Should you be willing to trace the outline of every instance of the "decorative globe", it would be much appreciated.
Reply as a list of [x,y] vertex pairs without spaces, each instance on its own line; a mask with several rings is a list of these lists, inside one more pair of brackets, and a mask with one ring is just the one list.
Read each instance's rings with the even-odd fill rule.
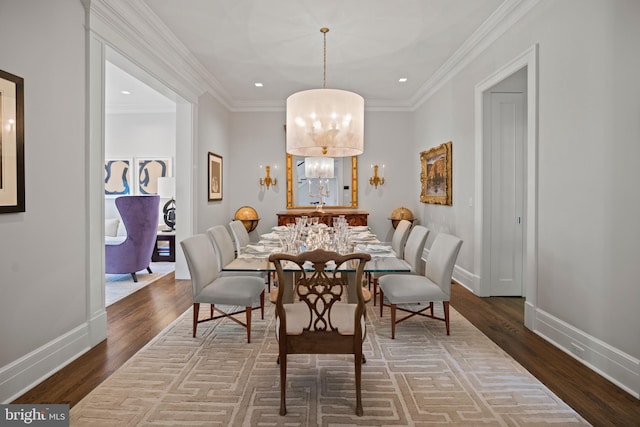
[[401,220],[407,220],[413,222],[415,218],[411,210],[404,207],[400,207],[393,210],[389,219],[392,221],[392,225],[395,230],[398,224]]
[[249,206],[243,206],[236,211],[234,216],[234,220],[240,220],[243,224],[248,233],[252,231],[257,227],[259,221],[259,217],[257,211],[253,208]]

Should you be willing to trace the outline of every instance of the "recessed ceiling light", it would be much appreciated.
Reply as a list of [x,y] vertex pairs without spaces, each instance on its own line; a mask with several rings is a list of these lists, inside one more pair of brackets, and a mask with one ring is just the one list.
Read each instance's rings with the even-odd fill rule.
[[131,92],[126,90],[122,90],[121,93],[122,94],[126,95],[130,95],[131,93]]
[[258,82],[257,82],[253,84],[257,87],[263,87],[263,84]]
[[401,78],[398,80],[401,84],[402,83],[407,82],[408,79],[405,77]]

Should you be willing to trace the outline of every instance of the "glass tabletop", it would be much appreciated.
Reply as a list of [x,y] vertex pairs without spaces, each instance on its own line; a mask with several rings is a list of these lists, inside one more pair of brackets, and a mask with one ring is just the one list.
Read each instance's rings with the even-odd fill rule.
[[[407,272],[411,270],[411,266],[405,261],[396,257],[383,256],[379,257],[372,254],[372,259],[365,264],[364,272],[375,273]],[[229,263],[221,270],[228,271],[260,271],[271,272],[275,271],[275,267],[272,263],[268,261],[268,255],[246,257],[242,255]],[[349,262],[342,265],[339,271],[350,272],[355,271],[355,263]],[[299,269],[294,263],[285,263],[282,268],[286,271],[295,271]],[[313,270],[310,266],[309,271]]]

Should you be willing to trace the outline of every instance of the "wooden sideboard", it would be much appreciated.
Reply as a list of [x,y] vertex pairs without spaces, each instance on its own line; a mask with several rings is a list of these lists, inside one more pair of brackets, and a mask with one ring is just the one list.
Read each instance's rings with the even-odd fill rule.
[[320,222],[329,225],[333,225],[333,218],[344,215],[349,225],[354,226],[363,226],[368,225],[368,212],[362,211],[357,211],[345,209],[331,209],[320,212],[313,210],[296,209],[279,212],[277,213],[278,219],[278,225],[285,225],[294,222],[296,217],[305,216],[311,218],[318,217]]

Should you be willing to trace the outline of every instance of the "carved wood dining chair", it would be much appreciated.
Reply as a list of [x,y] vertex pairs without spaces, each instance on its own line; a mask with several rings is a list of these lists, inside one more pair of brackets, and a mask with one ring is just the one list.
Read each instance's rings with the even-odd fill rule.
[[[279,348],[280,380],[280,415],[286,415],[287,359],[288,354],[353,354],[355,367],[356,411],[357,416],[363,416],[361,397],[361,370],[363,361],[362,344],[366,332],[365,306],[361,282],[365,265],[372,257],[367,253],[354,253],[343,255],[321,249],[317,249],[297,255],[278,253],[271,254],[268,260],[274,263],[278,275],[279,287],[276,303],[276,332]],[[353,263],[354,273],[338,272],[339,267],[346,263]],[[292,270],[296,273],[297,279],[292,279]]]

